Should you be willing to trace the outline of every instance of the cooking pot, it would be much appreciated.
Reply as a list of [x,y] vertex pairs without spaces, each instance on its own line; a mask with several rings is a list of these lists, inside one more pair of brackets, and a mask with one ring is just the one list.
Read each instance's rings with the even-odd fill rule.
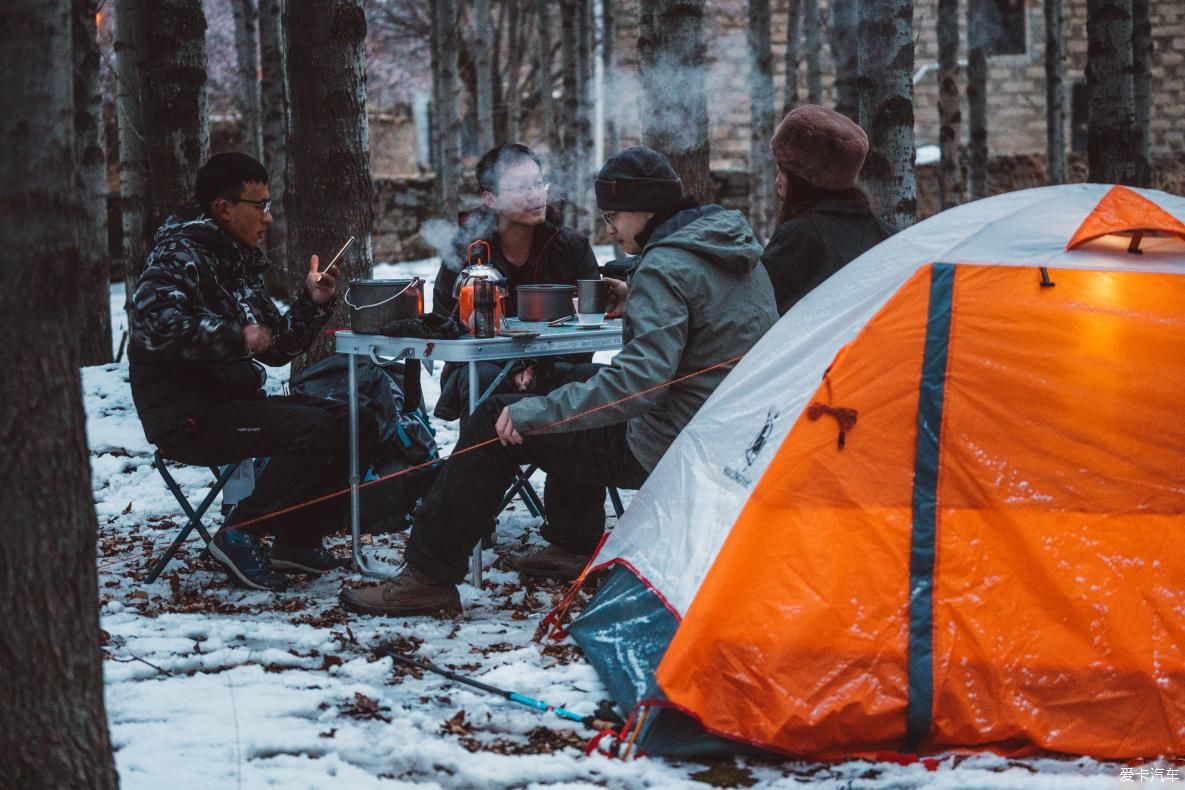
[[351,330],[359,334],[379,334],[384,326],[394,320],[416,318],[423,315],[424,302],[423,281],[417,277],[408,279],[375,280],[359,279],[351,280],[343,298],[350,310]]
[[576,286],[563,284],[535,284],[533,285],[521,285],[516,288],[517,313],[520,320],[526,322],[546,322],[573,315],[573,299],[576,294]]

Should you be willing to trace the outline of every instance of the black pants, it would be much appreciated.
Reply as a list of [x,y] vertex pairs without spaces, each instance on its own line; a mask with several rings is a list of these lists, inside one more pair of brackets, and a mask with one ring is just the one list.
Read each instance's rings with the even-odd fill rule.
[[[523,445],[502,446],[496,439],[495,422],[505,406],[527,396],[502,395],[483,401],[464,425],[456,447],[418,510],[405,558],[410,565],[433,576],[456,583],[463,580],[473,546],[494,528],[498,507],[520,464],[536,464],[548,474],[544,539],[572,552],[592,553],[603,534],[605,485],[630,489],[640,488],[648,474],[626,446],[626,423],[588,430],[524,436]],[[469,451],[464,450],[494,438],[493,442]],[[590,513],[599,513],[599,520],[587,518]]]
[[[347,404],[298,394],[215,404],[194,411],[185,422],[185,428],[160,437],[156,443],[164,457],[183,463],[206,466],[226,464],[253,457],[270,457],[250,496],[239,503],[226,526],[249,522],[243,530],[257,534],[273,534],[286,541],[306,545],[319,545],[322,536],[348,525],[349,422]],[[379,436],[378,423],[369,412],[359,410],[359,447],[360,469],[365,469],[374,462]],[[330,493],[339,493],[330,499],[276,515],[270,515]]]

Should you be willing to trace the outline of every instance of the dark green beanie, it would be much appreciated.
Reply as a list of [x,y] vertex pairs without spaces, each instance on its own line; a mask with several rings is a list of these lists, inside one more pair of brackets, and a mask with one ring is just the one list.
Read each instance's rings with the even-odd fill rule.
[[667,209],[683,196],[682,183],[669,161],[663,154],[644,146],[634,146],[615,154],[606,161],[595,180],[595,190],[598,208],[603,211],[638,211],[659,212]]

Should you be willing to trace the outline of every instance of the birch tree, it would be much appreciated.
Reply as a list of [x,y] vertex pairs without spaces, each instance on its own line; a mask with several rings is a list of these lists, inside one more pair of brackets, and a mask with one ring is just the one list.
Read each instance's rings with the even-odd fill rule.
[[774,91],[772,71],[771,20],[770,0],[749,0],[749,18],[748,39],[751,61],[749,79],[750,112],[749,215],[756,236],[763,241],[770,237],[777,212],[776,195],[774,188],[775,168],[770,144],[774,133]]
[[709,164],[709,145],[706,88],[706,48],[703,28],[704,0],[642,0],[640,8],[638,49],[639,69],[646,110],[643,121],[643,140],[646,145],[667,155],[683,182],[685,192],[701,200],[706,200],[712,192]]
[[262,148],[263,142],[259,77],[259,45],[258,14],[254,0],[231,0],[234,20],[238,94],[238,102],[244,138],[243,151],[259,160],[263,159]]
[[509,17],[508,28],[511,34],[516,40],[509,48],[509,61],[506,82],[506,142],[519,142],[521,134],[521,81],[523,44],[526,38],[522,33],[524,29],[521,0],[508,0],[508,11]]
[[830,7],[830,40],[835,72],[834,95],[835,110],[856,121],[859,117],[859,94],[858,90],[859,64],[858,26],[859,20],[859,0],[833,0]]
[[148,228],[149,186],[149,164],[145,140],[143,76],[147,68],[146,49],[136,38],[144,25],[140,18],[141,0],[116,0],[116,9],[114,50],[116,57],[117,121],[119,144],[120,213],[123,244],[122,255],[124,267],[126,294],[132,293],[144,264],[151,232]]
[[4,633],[0,643],[0,774],[5,788],[63,787],[116,788],[117,779],[105,715],[95,557],[97,524],[92,496],[80,373],[79,335],[81,328],[78,291],[68,286],[77,279],[80,262],[78,228],[83,219],[74,174],[71,3],[67,0],[7,0],[0,14],[0,103],[0,129],[6,144],[0,148],[0,183],[4,184],[5,206],[0,215],[0,240],[5,252],[5,286],[0,295],[0,394],[11,407],[0,421],[0,476],[0,509],[5,515],[4,539],[0,544],[0,608],[4,613]]
[[989,45],[986,4],[990,0],[967,0],[967,31],[968,44],[967,93],[969,133],[968,160],[969,195],[974,199],[985,197],[987,193],[988,124],[987,113],[987,53]]
[[958,0],[939,0],[937,12],[938,72],[941,167],[939,180],[941,205],[943,209],[962,203],[964,187],[961,164],[959,160],[959,143],[962,118],[958,83],[959,17]]
[[448,221],[454,222],[458,219],[461,182],[461,123],[458,111],[457,96],[459,89],[456,26],[458,15],[457,0],[433,0],[432,28],[435,119],[434,140],[438,212]]
[[914,223],[916,211],[916,187],[913,167],[915,155],[912,73],[913,69],[912,0],[886,0],[880,3],[863,3],[860,10],[859,31],[861,58],[860,76],[861,124],[868,133],[870,148],[862,173],[863,183],[881,217],[900,230]]
[[75,152],[77,188],[81,211],[79,229],[79,288],[82,298],[80,342],[82,365],[95,365],[112,361],[112,334],[110,316],[110,261],[107,232],[106,159],[101,132],[102,102],[99,86],[100,61],[95,20],[99,0],[72,0],[72,38]]
[[[287,47],[288,78],[291,106],[291,139],[287,196],[290,224],[291,259],[307,263],[312,254],[321,256],[323,266],[350,235],[357,240],[343,259],[339,281],[345,289],[351,279],[370,277],[372,261],[373,191],[369,167],[365,75],[366,18],[358,0],[301,0],[298,11],[293,3],[284,10],[283,32]],[[309,365],[333,353],[332,344],[323,337],[315,341],[305,358]],[[345,299],[340,299],[328,326],[337,327],[350,325]]]
[[[602,16],[602,57],[605,85],[612,86],[616,78],[616,50],[615,45],[618,33],[613,0],[601,0]],[[605,101],[604,105],[605,119],[604,146],[606,155],[611,155],[618,150],[620,146],[617,122],[619,103],[615,101]],[[602,163],[593,163],[598,166]]]
[[536,14],[538,29],[536,57],[537,61],[539,86],[539,102],[541,110],[541,125],[548,143],[550,166],[555,168],[561,149],[554,97],[554,74],[552,66],[552,26],[550,16],[551,0],[535,0]]
[[474,40],[476,52],[476,91],[478,144],[483,153],[494,147],[494,134],[492,40],[493,27],[491,23],[490,0],[474,0]]
[[284,205],[285,201],[289,136],[288,130],[289,108],[285,78],[284,48],[282,30],[283,0],[259,0],[259,23],[261,77],[260,86],[262,110],[262,160],[269,174],[273,222],[268,229],[267,248],[272,265],[268,271],[268,287],[273,296],[284,296],[295,292],[304,278],[306,269],[297,261],[290,261],[288,251],[287,213]]
[[1065,97],[1064,92],[1064,25],[1062,0],[1044,0],[1045,38],[1046,110],[1048,181],[1051,185],[1066,183]]
[[1088,159],[1089,181],[1102,183],[1134,184],[1137,176],[1135,154],[1138,144],[1134,114],[1134,102],[1132,40],[1132,0],[1087,0],[1088,58],[1086,72],[1089,100]]

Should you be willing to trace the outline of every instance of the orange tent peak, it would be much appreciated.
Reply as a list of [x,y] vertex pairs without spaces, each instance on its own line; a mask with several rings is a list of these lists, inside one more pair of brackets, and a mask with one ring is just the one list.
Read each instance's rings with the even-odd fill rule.
[[1123,233],[1156,233],[1175,236],[1185,241],[1185,224],[1147,198],[1124,186],[1113,186],[1103,197],[1078,228],[1066,246],[1067,251],[1105,235]]

